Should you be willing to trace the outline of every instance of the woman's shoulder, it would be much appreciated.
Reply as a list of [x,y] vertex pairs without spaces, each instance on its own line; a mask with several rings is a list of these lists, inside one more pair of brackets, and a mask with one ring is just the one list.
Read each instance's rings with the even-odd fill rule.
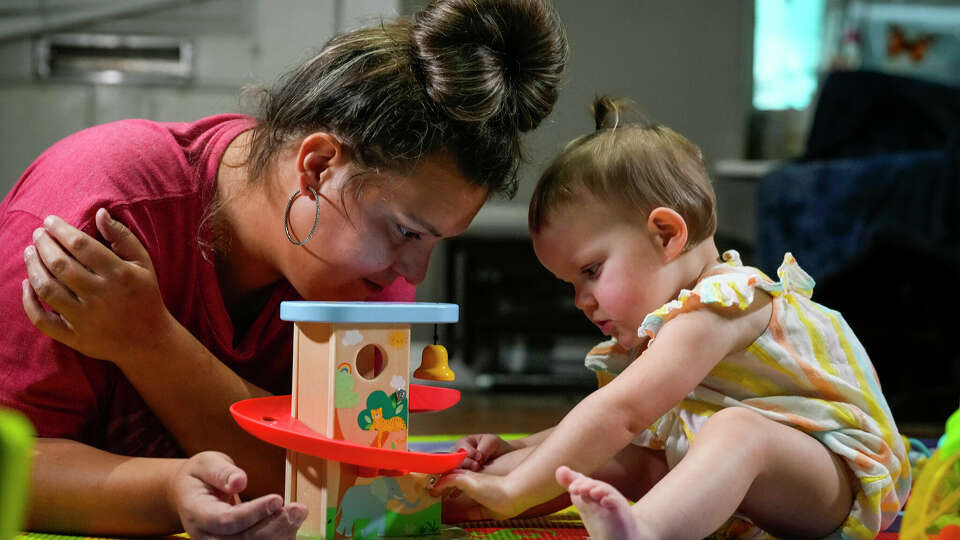
[[249,129],[255,125],[255,121],[249,116],[237,114],[218,114],[187,122],[175,121],[160,121],[141,118],[129,118],[96,125],[71,133],[50,146],[40,157],[57,154],[66,150],[79,151],[81,155],[100,156],[111,156],[119,153],[136,151],[143,152],[162,150],[153,146],[159,143],[171,141],[182,147],[187,147],[195,140],[214,135],[222,131],[236,131],[234,136],[244,129]]
[[108,170],[114,168],[130,169],[132,158],[143,160],[168,159],[167,165],[182,165],[182,156],[194,157],[206,147],[220,143],[225,145],[223,138],[231,140],[244,131],[255,126],[255,121],[248,116],[233,114],[223,114],[207,117],[191,122],[165,122],[137,118],[125,119],[93,126],[70,134],[52,145],[37,158],[25,174],[38,167],[54,166],[61,169],[73,165],[86,168],[94,167]]
[[111,170],[118,168],[124,171],[136,170],[130,160],[135,159],[139,162],[145,162],[155,169],[151,172],[167,169],[181,169],[196,165],[213,147],[222,146],[224,150],[227,144],[240,133],[253,127],[256,123],[247,116],[231,114],[221,114],[189,122],[165,122],[143,119],[126,119],[91,127],[69,136],[50,147],[38,160],[58,159],[71,154],[81,165]]
[[40,155],[23,174],[8,196],[4,210],[29,212],[41,215],[55,213],[75,223],[92,208],[195,195],[212,187],[220,157],[231,140],[254,125],[249,117],[237,115],[218,115],[191,122],[162,122],[140,119],[127,119],[91,127],[75,133],[57,142]]

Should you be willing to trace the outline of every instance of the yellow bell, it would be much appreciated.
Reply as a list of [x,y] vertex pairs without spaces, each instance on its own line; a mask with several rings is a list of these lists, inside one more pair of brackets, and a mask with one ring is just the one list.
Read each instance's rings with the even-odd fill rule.
[[423,350],[422,354],[421,365],[414,373],[414,377],[420,379],[440,381],[451,381],[455,379],[455,375],[448,365],[448,354],[444,345],[427,345]]

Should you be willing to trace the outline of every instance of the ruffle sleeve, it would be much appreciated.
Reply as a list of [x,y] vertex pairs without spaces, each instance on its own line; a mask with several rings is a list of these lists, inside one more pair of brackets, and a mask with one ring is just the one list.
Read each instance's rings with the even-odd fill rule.
[[733,306],[745,311],[754,301],[754,291],[758,287],[775,297],[788,292],[799,294],[806,297],[811,297],[815,283],[812,277],[800,268],[792,254],[786,253],[782,264],[776,272],[781,281],[774,282],[756,268],[742,266],[738,252],[730,250],[724,253],[722,271],[708,276],[700,280],[692,290],[683,289],[675,300],[667,303],[645,317],[638,331],[639,337],[653,339],[665,323],[678,315],[708,305],[728,308]]
[[730,273],[706,277],[697,284],[693,290],[682,289],[677,299],[667,303],[645,317],[638,331],[640,337],[654,338],[664,324],[678,315],[698,308],[704,305],[714,305],[722,307],[737,307],[742,310],[747,309],[753,301],[754,293],[758,280],[758,276],[736,273]]
[[783,262],[776,272],[780,281],[775,283],[771,283],[763,288],[774,295],[781,294],[786,291],[793,292],[804,296],[808,298],[812,297],[815,281],[812,277],[799,266],[795,258],[789,252],[784,255]]
[[636,356],[636,351],[624,348],[614,337],[593,347],[587,354],[584,361],[585,367],[594,372],[608,372],[614,374],[618,374],[623,371]]

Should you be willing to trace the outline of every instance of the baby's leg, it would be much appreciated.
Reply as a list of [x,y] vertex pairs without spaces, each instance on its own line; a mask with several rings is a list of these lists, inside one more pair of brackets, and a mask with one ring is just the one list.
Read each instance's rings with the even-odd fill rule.
[[630,445],[612,460],[593,473],[594,478],[585,476],[566,467],[560,467],[556,472],[556,480],[568,490],[571,502],[576,506],[591,537],[596,540],[615,539],[653,538],[644,528],[645,524],[638,522],[631,511],[627,497],[634,499],[641,497],[666,475],[668,468],[663,452]]
[[669,470],[664,452],[660,450],[653,450],[631,444],[622,450],[612,459],[590,474],[591,477],[609,484],[630,500],[638,500],[643,496],[667,474]]
[[815,439],[796,429],[777,423],[747,409],[734,407],[718,411],[700,430],[683,460],[630,509],[634,517],[652,531],[657,538],[703,538],[717,529],[738,509],[766,531],[779,537],[820,538],[836,530],[847,516],[853,502],[852,474],[841,460]]

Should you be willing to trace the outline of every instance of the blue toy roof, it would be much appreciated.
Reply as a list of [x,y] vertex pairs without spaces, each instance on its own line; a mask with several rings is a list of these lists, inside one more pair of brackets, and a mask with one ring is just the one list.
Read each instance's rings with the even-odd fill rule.
[[452,323],[459,321],[459,305],[450,303],[400,302],[334,302],[312,301],[286,301],[281,303],[280,316],[282,320],[300,322],[361,323]]

